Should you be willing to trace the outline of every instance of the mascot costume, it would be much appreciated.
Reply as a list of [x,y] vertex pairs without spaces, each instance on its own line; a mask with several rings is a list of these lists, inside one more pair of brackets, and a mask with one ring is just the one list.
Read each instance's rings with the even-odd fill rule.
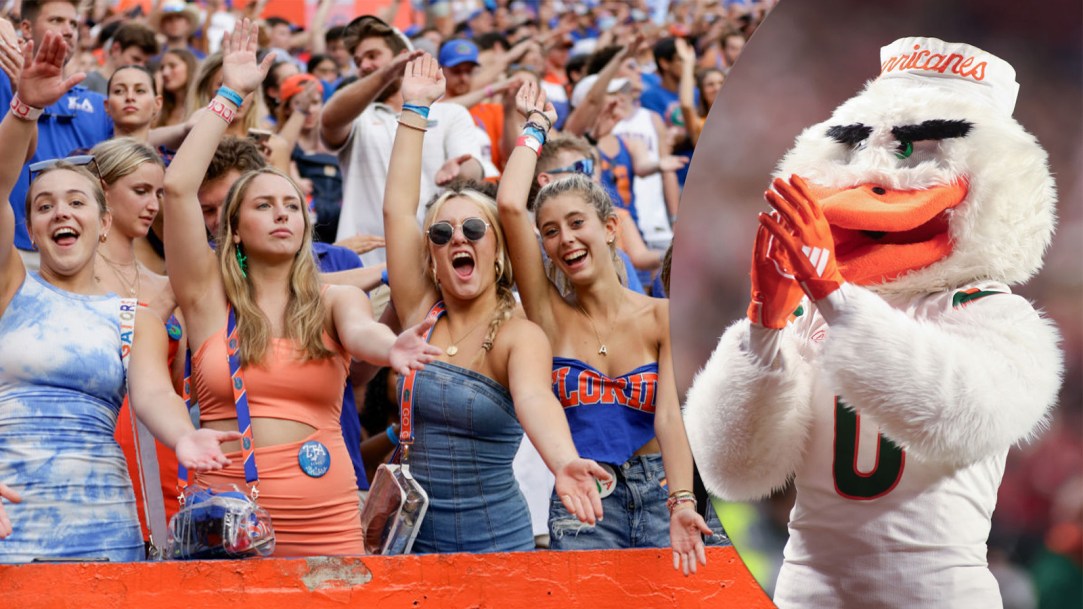
[[688,394],[686,422],[692,448],[709,491],[728,500],[756,500],[794,480],[797,493],[775,599],[780,608],[997,608],[1003,605],[986,557],[991,518],[1009,447],[1038,434],[1057,395],[1063,366],[1056,328],[1008,286],[1025,282],[1039,270],[1055,224],[1055,190],[1044,150],[1012,117],[1018,87],[1011,65],[975,47],[928,38],[904,38],[881,50],[882,73],[823,123],[804,130],[781,163],[766,198],[775,212],[760,215],[752,262],[752,298],[747,318],[728,328]]

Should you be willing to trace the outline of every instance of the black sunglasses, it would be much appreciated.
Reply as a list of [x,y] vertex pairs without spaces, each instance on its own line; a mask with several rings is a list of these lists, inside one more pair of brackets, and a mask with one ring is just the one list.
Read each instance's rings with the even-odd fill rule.
[[579,160],[568,166],[549,170],[543,173],[555,174],[572,173],[582,174],[588,176],[593,176],[594,172],[594,158],[587,157]]
[[77,155],[68,157],[49,159],[30,164],[28,168],[30,182],[32,182],[43,172],[63,163],[74,166],[85,167],[92,167],[94,175],[98,178],[99,182],[104,184],[94,155]]
[[[427,231],[428,238],[434,245],[441,246],[450,242],[454,235],[455,225],[447,221],[441,221],[431,224]],[[463,221],[461,225],[462,232],[465,238],[472,242],[478,241],[484,237],[490,224],[481,218],[473,217]]]

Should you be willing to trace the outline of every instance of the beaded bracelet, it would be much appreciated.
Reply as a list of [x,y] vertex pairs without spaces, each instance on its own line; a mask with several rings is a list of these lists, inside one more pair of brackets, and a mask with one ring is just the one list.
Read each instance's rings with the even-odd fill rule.
[[243,104],[243,95],[222,84],[216,92],[216,96],[220,96],[232,103],[239,109]]
[[227,106],[216,98],[211,100],[207,107],[207,110],[219,117],[227,123],[227,125],[232,123],[235,115],[235,111]]
[[13,116],[20,119],[28,121],[37,121],[39,117],[43,114],[44,109],[33,107],[21,101],[17,95],[12,98],[10,105],[10,110]]
[[528,121],[534,114],[539,115],[546,123],[546,131],[552,130],[552,122],[547,115],[545,115],[541,110],[535,109],[527,114]]
[[389,425],[385,431],[386,435],[393,446],[398,446],[400,442],[398,435],[395,433],[393,425]]
[[698,503],[694,497],[674,497],[667,500],[667,508],[671,515],[679,505],[686,503],[691,503],[694,509],[697,507]]
[[429,116],[430,109],[428,106],[424,106],[410,103],[404,103],[402,107],[403,112],[408,111],[418,114],[427,120]]

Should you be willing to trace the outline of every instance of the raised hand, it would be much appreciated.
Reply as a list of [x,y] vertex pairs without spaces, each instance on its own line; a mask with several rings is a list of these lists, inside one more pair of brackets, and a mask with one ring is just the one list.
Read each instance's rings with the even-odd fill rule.
[[406,65],[401,88],[403,102],[427,107],[444,95],[446,87],[445,78],[436,59],[427,53],[421,53],[419,56],[409,61]]
[[0,19],[0,69],[8,76],[13,88],[17,87],[24,62],[24,57],[20,40],[11,22],[6,19]]
[[442,353],[441,349],[429,344],[426,340],[427,335],[436,322],[436,316],[430,315],[420,323],[406,330],[399,335],[392,346],[389,356],[390,367],[401,375],[406,375],[412,370],[422,370],[425,364],[432,362]]
[[689,158],[686,156],[682,156],[668,155],[670,156],[661,157],[658,164],[660,172],[674,172],[679,170],[689,163]]
[[223,58],[222,69],[223,85],[245,96],[258,89],[274,61],[274,54],[268,54],[261,63],[257,61],[258,38],[259,28],[256,23],[246,18],[236,23],[233,33],[227,32],[223,36],[221,46]]
[[583,523],[593,525],[604,516],[597,480],[610,481],[612,476],[593,460],[577,458],[570,461],[555,472],[555,491],[560,498],[565,509]]
[[[782,252],[776,239],[761,225],[757,229],[753,250],[753,256],[751,272],[751,301],[748,308],[747,315],[752,322],[767,328],[782,329],[793,319],[793,314],[805,295],[789,268],[788,257]],[[775,221],[781,220],[774,211]]]
[[516,108],[521,115],[529,121],[533,115],[538,115],[543,120],[537,121],[548,131],[557,120],[558,116],[553,104],[548,101],[544,89],[532,80],[526,80],[519,88],[515,98]]
[[444,186],[448,184],[461,174],[461,165],[474,157],[470,154],[464,154],[457,157],[451,158],[443,164],[434,176],[434,183],[439,186]]
[[698,563],[706,566],[706,558],[702,535],[711,535],[713,532],[707,525],[700,514],[689,504],[675,506],[670,518],[670,536],[673,553],[673,565],[675,570],[682,570],[685,576],[696,573]]
[[684,38],[678,37],[675,40],[675,48],[677,56],[684,62],[689,62],[694,64],[696,57],[694,48]]
[[781,218],[761,212],[759,218],[760,224],[773,235],[784,249],[793,267],[793,274],[804,292],[814,301],[819,301],[838,289],[845,280],[838,268],[830,227],[819,205],[811,194],[804,180],[793,174],[788,183],[780,178],[775,179],[765,197]]
[[18,97],[24,103],[35,108],[44,108],[54,103],[85,78],[85,73],[79,72],[64,79],[63,72],[64,61],[69,47],[59,34],[48,32],[42,38],[41,46],[34,54],[33,41],[27,41],[23,47],[23,68],[21,72],[18,87]]
[[[13,530],[12,524],[3,507],[2,502],[0,502],[0,540],[9,536]],[[21,503],[22,497],[9,487],[0,482],[0,499],[6,499],[14,503]]]
[[181,436],[178,440],[175,448],[175,452],[179,463],[189,469],[197,471],[208,471],[221,469],[231,463],[221,450],[221,443],[231,441],[237,441],[241,439],[241,433],[234,431],[227,432],[203,428],[191,431]]

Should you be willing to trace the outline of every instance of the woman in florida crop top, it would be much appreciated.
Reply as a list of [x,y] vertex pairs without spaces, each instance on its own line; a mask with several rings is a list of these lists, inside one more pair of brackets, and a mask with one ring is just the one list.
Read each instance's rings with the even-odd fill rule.
[[[225,330],[229,314],[236,314],[241,369],[246,377],[261,501],[276,527],[276,555],[357,554],[363,552],[354,473],[343,443],[339,419],[343,385],[349,356],[381,366],[390,365],[401,374],[423,367],[438,351],[425,343],[424,335],[431,322],[408,330],[398,337],[373,319],[367,298],[358,288],[331,285],[321,292],[315,261],[311,253],[312,230],[301,191],[289,177],[275,169],[247,172],[233,185],[221,211],[216,253],[208,247],[196,191],[235,109],[236,96],[252,97],[270,63],[257,64],[255,52],[258,28],[246,19],[222,39],[224,86],[182,144],[165,176],[166,259],[186,261],[170,271],[170,278],[194,349],[193,380],[205,428],[236,430],[237,418],[229,382]],[[245,484],[240,458],[230,468],[201,480]]]
[[[542,92],[529,82],[517,93],[516,106],[528,123],[506,166],[497,199],[522,302],[528,317],[542,327],[553,346],[553,387],[564,408],[579,452],[615,468],[618,484],[603,502],[607,518],[592,529],[569,521],[555,501],[550,506],[550,543],[552,548],[659,547],[672,543],[675,567],[682,562],[685,573],[694,572],[697,561],[706,564],[701,533],[711,532],[696,510],[692,492],[692,460],[682,421],[670,360],[668,301],[636,294],[622,286],[614,245],[618,222],[607,192],[589,177],[577,173],[548,183],[538,193],[533,207],[543,246],[558,279],[569,288],[562,291],[548,277],[526,205],[537,160],[534,144],[556,120],[555,111]],[[671,507],[667,528],[665,505]],[[675,491],[667,502],[667,487]]]
[[542,330],[514,313],[511,272],[493,200],[473,190],[449,191],[429,205],[420,231],[416,219],[421,174],[422,150],[428,107],[444,94],[445,82],[436,60],[425,53],[407,64],[401,86],[404,105],[391,154],[384,203],[385,234],[392,303],[403,325],[424,319],[438,302],[443,312],[429,340],[442,348],[439,361],[415,377],[412,395],[417,442],[409,449],[415,474],[432,499],[415,546],[420,551],[502,551],[532,549],[531,523],[524,500],[512,476],[512,459],[524,429],[554,475],[563,503],[579,520],[593,524],[602,514],[595,477],[610,480],[598,463],[579,457],[559,405],[548,389],[550,354]]

